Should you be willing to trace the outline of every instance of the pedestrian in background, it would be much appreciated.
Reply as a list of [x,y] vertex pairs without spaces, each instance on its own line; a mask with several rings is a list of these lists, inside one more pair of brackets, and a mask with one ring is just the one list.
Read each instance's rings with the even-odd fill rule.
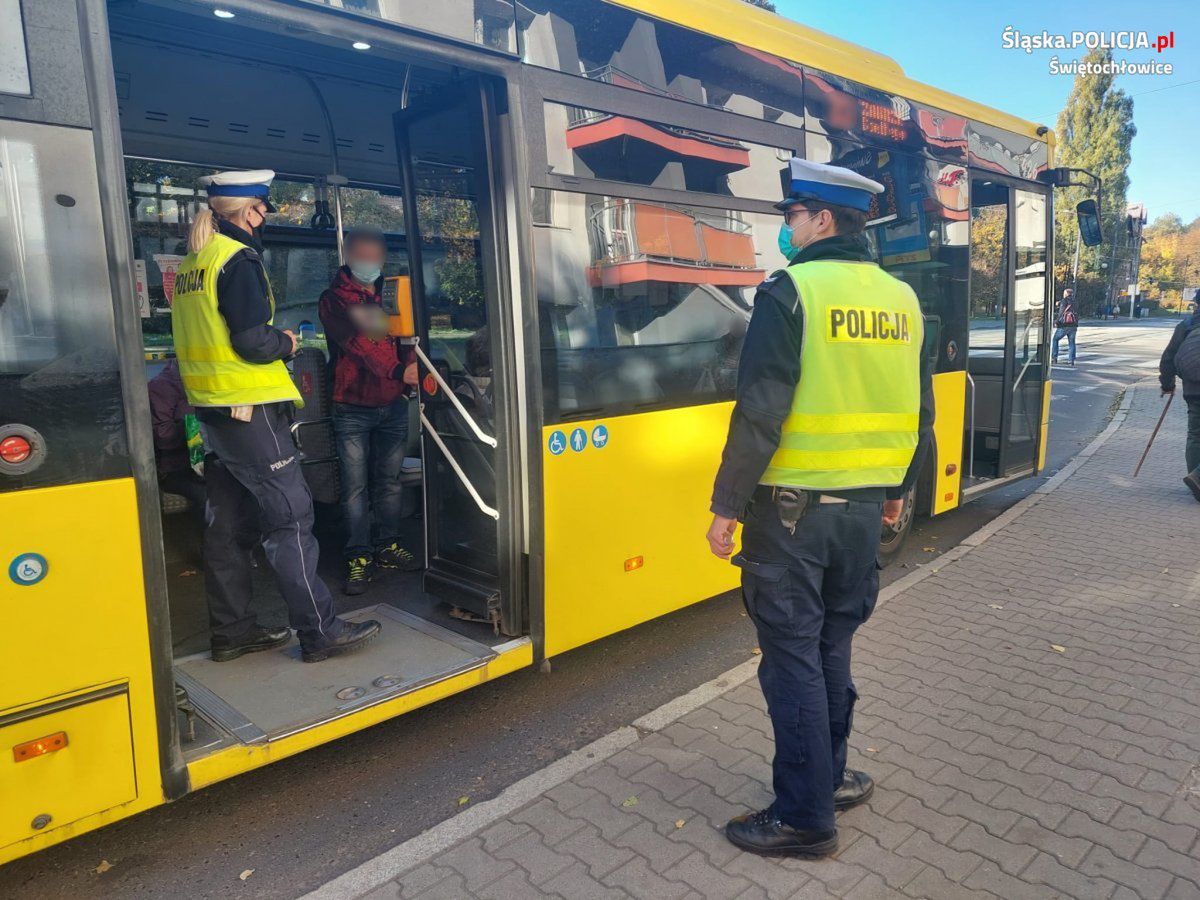
[[1055,321],[1056,329],[1053,339],[1052,363],[1057,365],[1059,358],[1059,349],[1061,340],[1065,336],[1068,341],[1068,364],[1074,368],[1076,357],[1076,335],[1079,322],[1074,300],[1074,288],[1066,288],[1063,292],[1062,299],[1059,303]]
[[[1200,306],[1196,311],[1177,325],[1171,338],[1160,359],[1160,383],[1164,395],[1174,394],[1177,376],[1182,382],[1183,395],[1188,411],[1188,425],[1185,449],[1185,460],[1188,471],[1183,480],[1197,501],[1200,501],[1200,326]],[[1192,299],[1194,304],[1200,301],[1200,290],[1196,290]]]

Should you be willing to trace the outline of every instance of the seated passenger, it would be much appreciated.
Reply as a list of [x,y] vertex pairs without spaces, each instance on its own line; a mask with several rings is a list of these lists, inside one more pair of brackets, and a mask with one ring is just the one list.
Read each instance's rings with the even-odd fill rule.
[[382,269],[387,249],[381,232],[357,228],[347,235],[344,246],[346,261],[320,299],[319,314],[325,330],[333,371],[333,422],[340,460],[342,504],[347,536],[345,548],[346,572],[343,591],[350,596],[364,593],[377,567],[412,571],[423,564],[398,542],[402,494],[401,472],[408,436],[408,402],[418,376],[414,352],[387,334],[387,322],[380,299]]
[[190,463],[185,422],[185,416],[194,414],[195,410],[188,402],[176,359],[171,359],[157,375],[149,381],[148,386],[158,480],[161,491],[183,496],[190,502],[192,512],[202,520],[205,506],[205,483]]

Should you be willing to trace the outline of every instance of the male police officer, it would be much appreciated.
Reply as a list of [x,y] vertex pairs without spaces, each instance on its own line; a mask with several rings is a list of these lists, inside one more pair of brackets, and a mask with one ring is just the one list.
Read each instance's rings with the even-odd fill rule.
[[714,519],[707,536],[714,555],[729,558],[737,519],[744,521],[743,550],[732,559],[743,571],[744,599],[757,631],[762,654],[759,675],[775,734],[774,803],[764,811],[732,819],[725,834],[738,847],[761,854],[819,857],[836,851],[835,811],[865,802],[874,787],[866,773],[846,769],[847,743],[856,693],[850,677],[851,638],[873,609],[878,589],[876,556],[881,523],[894,524],[902,509],[902,497],[915,481],[933,421],[930,376],[922,353],[923,319],[913,290],[873,264],[863,233],[871,198],[884,187],[848,169],[791,159],[779,244],[790,265],[760,285],[741,355],[735,408],[711,504]]
[[209,456],[206,461],[205,578],[209,604],[212,658],[219,662],[281,646],[290,640],[289,629],[259,626],[249,608],[252,591],[250,553],[260,537],[299,639],[303,661],[315,662],[362,645],[381,629],[377,621],[354,623],[334,617],[332,595],[317,573],[318,545],[312,533],[313,505],[289,428],[293,404],[301,401],[283,361],[296,350],[296,336],[273,326],[274,300],[260,256],[262,248],[258,234],[272,206],[267,196],[274,173],[268,170],[220,173],[200,180],[207,187],[209,208],[198,213],[189,235],[189,252],[178,269],[172,308],[172,330],[184,389],[196,412]]

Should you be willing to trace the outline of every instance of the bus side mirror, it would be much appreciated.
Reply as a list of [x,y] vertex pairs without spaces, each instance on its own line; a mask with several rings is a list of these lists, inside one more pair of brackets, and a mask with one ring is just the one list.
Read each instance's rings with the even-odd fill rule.
[[1095,199],[1085,199],[1078,204],[1076,209],[1079,231],[1082,243],[1086,246],[1091,247],[1100,245],[1102,241],[1102,233],[1098,207]]

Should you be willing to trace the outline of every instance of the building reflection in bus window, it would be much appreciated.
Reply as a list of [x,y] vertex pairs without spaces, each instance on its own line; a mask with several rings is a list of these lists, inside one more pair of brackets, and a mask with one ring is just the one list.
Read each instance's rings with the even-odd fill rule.
[[679,127],[573,106],[545,103],[545,122],[548,163],[555,174],[602,179],[683,191],[696,191],[757,200],[777,201],[780,188],[779,173],[793,154],[791,150],[783,150]]
[[365,15],[502,51],[515,52],[515,8],[512,0],[439,0],[433,3],[414,3],[409,0],[305,0],[320,5],[336,7],[341,10]]
[[969,163],[973,167],[1033,180],[1048,167],[1048,147],[1045,142],[1026,136],[1018,135],[1000,128],[972,122],[969,131]]
[[[882,184],[886,190],[873,198],[867,234],[876,261],[891,274],[909,284],[918,296],[926,321],[927,335],[938,352],[936,372],[961,370],[965,363],[969,212],[966,168],[961,165],[862,145],[843,144],[841,154],[823,161],[850,168]],[[829,145],[812,140],[809,144],[818,152]]]
[[539,306],[546,421],[553,422],[728,400],[733,398],[738,360],[756,286],[782,261],[774,244],[779,220],[771,216],[565,192],[551,192],[554,225],[535,228],[535,263]]
[[846,142],[921,154],[946,162],[965,163],[967,159],[968,131],[969,124],[966,118],[836,76],[805,68],[806,94],[805,128],[820,142],[822,137],[828,145],[827,153],[833,157],[845,152]]
[[803,71],[799,65],[768,53],[643,16],[615,5],[587,0],[525,0],[518,21],[523,59],[528,63],[640,91],[645,91],[799,128],[803,125]]

